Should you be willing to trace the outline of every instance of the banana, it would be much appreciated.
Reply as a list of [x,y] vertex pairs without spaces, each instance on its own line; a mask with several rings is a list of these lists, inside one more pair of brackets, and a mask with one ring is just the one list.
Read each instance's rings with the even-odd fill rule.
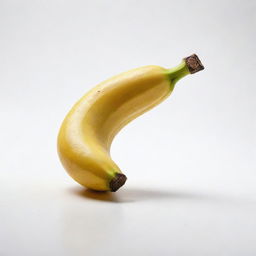
[[98,191],[110,191],[115,192],[124,184],[127,178],[121,171],[110,155],[110,149],[112,141],[116,134],[129,122],[158,104],[168,97],[172,92],[177,81],[188,74],[192,74],[204,68],[196,54],[194,54],[182,60],[181,64],[174,68],[168,69],[158,66],[148,66],[142,67],[125,72],[111,78],[99,84],[83,96],[73,107],[67,115],[62,124],[58,136],[58,143],[57,141],[58,153],[62,164],[68,173],[75,181],[88,188]]

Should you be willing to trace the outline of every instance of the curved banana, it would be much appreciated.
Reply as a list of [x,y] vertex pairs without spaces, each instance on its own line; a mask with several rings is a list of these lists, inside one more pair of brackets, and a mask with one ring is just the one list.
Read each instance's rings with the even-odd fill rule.
[[60,159],[64,167],[72,178],[82,185],[88,188],[99,191],[116,191],[125,183],[126,177],[111,158],[110,153],[111,142],[120,129],[133,119],[157,105],[170,95],[177,81],[188,74],[197,72],[204,68],[196,54],[184,58],[180,65],[172,69],[167,69],[157,66],[146,66],[122,73],[107,80],[101,83],[84,95],[74,106],[68,114],[63,122],[58,135],[58,151]]

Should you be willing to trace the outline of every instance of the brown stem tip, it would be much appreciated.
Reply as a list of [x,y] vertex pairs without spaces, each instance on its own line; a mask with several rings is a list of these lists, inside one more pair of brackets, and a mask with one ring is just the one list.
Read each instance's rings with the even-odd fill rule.
[[117,173],[114,178],[110,181],[109,185],[111,193],[112,192],[116,192],[120,187],[124,185],[127,179],[127,177],[123,174]]
[[193,74],[204,69],[204,67],[201,62],[197,55],[195,54],[192,55],[185,58],[184,59],[189,70],[191,74]]

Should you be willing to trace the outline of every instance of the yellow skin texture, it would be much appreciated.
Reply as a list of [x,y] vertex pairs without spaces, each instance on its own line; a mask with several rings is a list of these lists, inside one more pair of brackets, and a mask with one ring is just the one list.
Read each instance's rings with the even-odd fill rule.
[[122,127],[140,115],[149,110],[161,102],[170,95],[174,87],[168,74],[168,70],[158,66],[146,66],[122,73],[107,80],[99,84],[82,97],[74,106],[68,114],[63,122],[58,135],[58,153],[61,161],[68,174],[75,180],[82,185],[88,188],[100,191],[110,191],[109,183],[117,173],[123,173],[111,158],[110,151],[112,140]]

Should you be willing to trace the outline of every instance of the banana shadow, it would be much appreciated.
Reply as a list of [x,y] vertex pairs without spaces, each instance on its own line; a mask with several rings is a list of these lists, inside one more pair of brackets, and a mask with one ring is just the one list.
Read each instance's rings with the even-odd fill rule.
[[164,190],[149,189],[141,188],[126,188],[115,193],[111,192],[99,192],[84,188],[77,187],[75,188],[71,188],[70,191],[71,193],[86,199],[92,200],[109,202],[116,203],[128,203],[142,201],[153,200],[176,199],[185,199],[203,200],[209,198],[207,195],[185,192],[179,191],[181,192],[175,192]]

